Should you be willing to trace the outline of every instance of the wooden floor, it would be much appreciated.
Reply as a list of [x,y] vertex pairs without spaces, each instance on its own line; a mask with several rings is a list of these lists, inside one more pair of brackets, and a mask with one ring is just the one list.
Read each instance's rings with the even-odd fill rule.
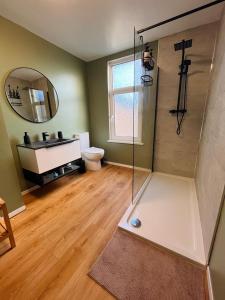
[[132,169],[113,166],[107,166],[96,172],[88,172],[82,175],[72,175],[61,179],[43,188],[25,196],[25,202],[27,206],[27,210],[11,220],[15,236],[17,247],[0,257],[0,300],[14,299],[18,300],[41,299],[69,299],[76,299],[101,300],[114,299],[104,289],[87,276],[87,272],[112,236],[120,219],[131,201],[131,191]]

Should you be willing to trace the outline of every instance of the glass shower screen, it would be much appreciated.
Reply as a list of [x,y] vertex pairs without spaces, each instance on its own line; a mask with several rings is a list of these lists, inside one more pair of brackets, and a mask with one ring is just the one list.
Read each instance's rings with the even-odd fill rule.
[[[145,69],[143,62],[143,54],[146,47],[151,51],[156,58],[157,52],[157,45],[154,43],[148,43],[147,46],[143,44],[143,37],[138,34],[134,28],[134,82],[133,105],[133,174],[132,197],[132,203],[134,203],[138,197],[138,195],[144,187],[150,177],[153,163],[153,146],[154,136],[155,114],[156,93],[157,83],[157,67],[150,71]],[[146,78],[151,80],[151,82],[145,82]]]

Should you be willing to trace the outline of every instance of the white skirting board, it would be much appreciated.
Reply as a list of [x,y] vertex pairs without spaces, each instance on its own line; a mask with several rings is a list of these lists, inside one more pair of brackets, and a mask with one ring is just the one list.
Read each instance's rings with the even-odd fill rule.
[[[109,161],[105,161],[106,165],[107,164],[118,166],[129,168],[133,168],[133,166],[131,165],[123,164]],[[151,172],[151,169],[144,168],[140,167],[135,167],[134,165],[134,169],[137,170]]]
[[207,281],[209,296],[209,300],[214,300],[214,298],[212,286],[211,276],[209,266],[207,266]]
[[26,209],[26,206],[24,205],[15,210],[9,213],[9,218],[11,218],[22,212]]
[[[13,211],[9,213],[9,218],[12,218],[22,212],[25,211],[26,207],[25,205],[22,206]],[[3,217],[0,217],[0,219],[3,219]]]
[[23,196],[31,192],[40,188],[40,186],[38,185],[36,185],[28,189],[21,192],[22,197]]

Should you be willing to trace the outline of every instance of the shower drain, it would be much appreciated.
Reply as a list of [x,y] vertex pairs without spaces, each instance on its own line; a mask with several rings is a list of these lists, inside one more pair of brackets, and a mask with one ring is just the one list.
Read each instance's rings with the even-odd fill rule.
[[137,228],[141,226],[141,221],[137,218],[132,218],[130,223],[131,223],[132,226]]

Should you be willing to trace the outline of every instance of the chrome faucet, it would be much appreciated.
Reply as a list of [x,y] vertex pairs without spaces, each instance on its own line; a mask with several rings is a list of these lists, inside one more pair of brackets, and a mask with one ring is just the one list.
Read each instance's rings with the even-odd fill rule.
[[42,132],[43,141],[46,141],[47,140],[47,136],[49,136],[48,132]]

